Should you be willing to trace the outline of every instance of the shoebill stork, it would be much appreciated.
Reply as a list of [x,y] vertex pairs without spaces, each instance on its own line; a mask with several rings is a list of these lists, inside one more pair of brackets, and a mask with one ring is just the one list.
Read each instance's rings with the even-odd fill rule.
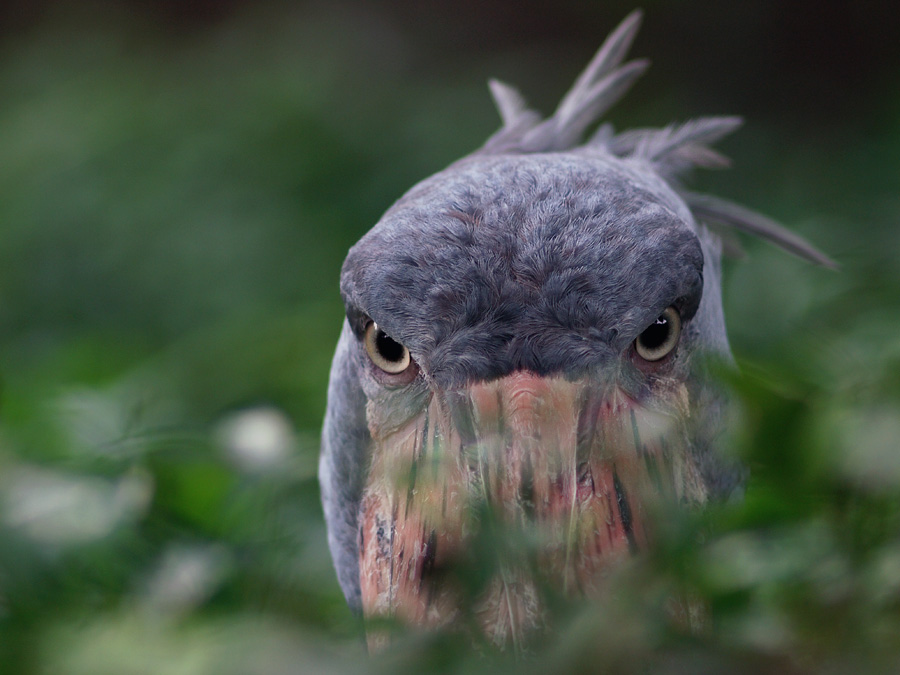
[[[736,117],[706,117],[677,126],[616,132],[606,123],[584,142],[585,133],[646,69],[646,61],[622,62],[641,21],[636,11],[613,32],[549,119],[541,119],[513,88],[493,80],[490,85],[503,125],[481,148],[409,189],[348,253],[339,282],[347,313],[332,366],[320,464],[320,479],[331,554],[348,604],[368,617],[392,617],[410,625],[441,626],[459,617],[461,596],[440,570],[464,552],[487,506],[501,525],[540,534],[539,573],[567,594],[599,593],[605,568],[644,546],[651,534],[653,504],[699,504],[731,494],[741,483],[743,471],[715,452],[723,402],[702,366],[709,356],[729,360],[720,286],[720,238],[707,226],[729,227],[759,235],[814,263],[832,265],[826,256],[767,218],[719,198],[687,192],[678,179],[688,168],[722,166],[726,160],[708,146],[740,126]],[[498,643],[517,642],[541,623],[541,599],[533,572],[505,563],[476,600],[475,614],[487,636]]]

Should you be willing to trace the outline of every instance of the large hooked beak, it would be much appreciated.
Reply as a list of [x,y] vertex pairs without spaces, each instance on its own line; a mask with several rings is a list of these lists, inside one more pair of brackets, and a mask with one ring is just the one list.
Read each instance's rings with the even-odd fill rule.
[[[359,515],[360,578],[365,617],[394,617],[409,625],[432,626],[452,623],[461,611],[459,594],[445,575],[435,574],[461,556],[479,525],[478,513],[487,507],[501,527],[525,529],[540,536],[539,570],[547,580],[557,580],[563,593],[591,595],[601,592],[603,572],[617,559],[641,548],[651,535],[650,511],[660,502],[704,502],[705,487],[686,442],[687,389],[679,383],[652,399],[639,404],[616,386],[585,379],[571,381],[559,376],[543,377],[520,371],[490,382],[477,383],[456,391],[434,393],[420,414],[388,432],[371,427],[373,442],[372,464]],[[473,609],[487,637],[498,644],[517,643],[541,625],[541,602],[533,574],[506,560]],[[385,633],[369,632],[370,647],[386,641]]]

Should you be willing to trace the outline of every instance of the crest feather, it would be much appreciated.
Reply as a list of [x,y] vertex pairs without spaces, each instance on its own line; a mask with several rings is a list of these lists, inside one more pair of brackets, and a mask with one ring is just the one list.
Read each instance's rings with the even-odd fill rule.
[[550,118],[542,121],[538,113],[525,109],[524,101],[515,89],[496,81],[489,84],[504,126],[488,140],[479,152],[486,154],[547,152],[567,150],[575,147],[589,126],[618,101],[650,64],[642,60],[621,64],[639,28],[642,13],[637,10],[630,14],[606,40],[570,90],[563,98],[556,111]]
[[672,178],[692,167],[720,168],[729,166],[729,160],[708,146],[734,131],[742,125],[742,119],[736,116],[703,117],[678,125],[670,125],[661,129],[640,129],[626,131],[608,140],[605,147],[612,154],[622,157],[632,157],[652,163],[657,171],[666,178]]
[[517,89],[507,84],[492,78],[489,82],[489,88],[501,118],[504,127],[514,127],[528,111],[527,106],[523,97]]
[[649,65],[647,60],[623,62],[640,26],[642,13],[638,9],[627,16],[606,40],[550,117],[544,120],[539,113],[529,108],[517,89],[496,80],[490,80],[489,87],[504,125],[474,154],[515,154],[561,152],[565,151],[603,153],[642,162],[670,184],[683,197],[696,219],[725,226],[763,238],[808,261],[831,268],[838,267],[834,261],[800,237],[765,216],[723,199],[685,192],[676,180],[680,174],[694,167],[721,168],[729,166],[729,160],[709,146],[739,128],[743,121],[737,116],[706,117],[658,129],[635,129],[616,134],[609,123],[602,124],[586,143],[579,145],[590,126],[600,120],[603,114],[622,97]]
[[627,16],[613,32],[608,36],[584,71],[579,75],[569,93],[565,95],[557,109],[556,115],[562,117],[571,116],[571,111],[580,107],[580,101],[586,98],[584,94],[594,88],[595,84],[612,72],[623,60],[634,40],[640,27],[643,16],[641,10],[635,10]]
[[728,226],[764,239],[797,256],[811,262],[833,269],[838,269],[837,263],[799,236],[764,215],[724,199],[710,195],[686,192],[680,194],[697,219]]

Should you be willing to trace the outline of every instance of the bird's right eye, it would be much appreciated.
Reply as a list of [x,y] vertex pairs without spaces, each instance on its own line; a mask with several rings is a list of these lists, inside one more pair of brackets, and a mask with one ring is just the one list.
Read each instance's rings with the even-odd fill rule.
[[364,341],[366,350],[374,365],[388,374],[395,375],[402,373],[410,367],[412,360],[408,349],[381,330],[375,322],[370,322],[367,326]]
[[681,319],[680,315],[675,307],[670,306],[658,317],[656,321],[644,330],[635,341],[635,351],[644,361],[651,362],[659,361],[673,351],[678,344],[681,333]]

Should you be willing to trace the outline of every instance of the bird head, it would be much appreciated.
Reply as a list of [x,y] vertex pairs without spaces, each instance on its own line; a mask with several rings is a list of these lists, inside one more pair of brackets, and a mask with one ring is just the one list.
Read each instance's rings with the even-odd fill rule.
[[[460,594],[440,573],[466,550],[486,506],[494,512],[494,527],[529,528],[541,534],[537,573],[570,594],[602,593],[604,572],[617,560],[638,550],[652,537],[654,507],[674,503],[699,504],[731,494],[740,485],[744,470],[715,451],[723,399],[704,365],[709,357],[730,360],[721,301],[720,242],[707,223],[753,231],[804,257],[827,264],[829,259],[767,218],[719,199],[687,193],[675,178],[688,167],[720,165],[725,160],[708,146],[740,125],[737,117],[708,118],[662,129],[616,133],[606,124],[582,144],[584,133],[647,67],[643,61],[622,62],[641,19],[635,12],[610,37],[548,120],[527,109],[517,91],[495,81],[490,85],[504,125],[481,149],[411,188],[349,252],[340,277],[347,316],[332,367],[320,473],[331,550],[347,601],[369,617],[394,617],[415,625],[449,624],[460,613]],[[486,634],[497,643],[520,639],[541,623],[541,601],[534,567],[527,572],[506,561],[478,598],[475,610]]]

